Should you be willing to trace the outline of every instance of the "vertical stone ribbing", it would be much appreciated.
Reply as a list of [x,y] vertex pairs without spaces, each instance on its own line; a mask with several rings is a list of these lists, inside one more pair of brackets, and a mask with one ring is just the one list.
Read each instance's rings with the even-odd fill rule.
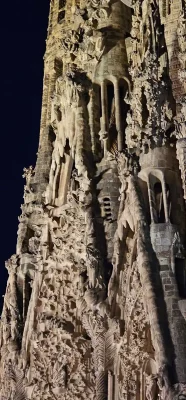
[[[0,328],[0,395],[1,399],[48,400],[129,400],[186,399],[186,335],[185,208],[176,153],[176,145],[185,198],[185,100],[183,95],[185,69],[185,17],[184,2],[140,0],[132,2],[125,0],[51,0],[44,73],[40,136],[36,167],[25,169],[24,205],[20,216],[16,254],[6,264],[9,274]],[[175,63],[180,58],[181,70]],[[180,76],[183,84],[179,93]],[[183,9],[178,22],[176,16]],[[179,55],[177,41],[181,47]]]

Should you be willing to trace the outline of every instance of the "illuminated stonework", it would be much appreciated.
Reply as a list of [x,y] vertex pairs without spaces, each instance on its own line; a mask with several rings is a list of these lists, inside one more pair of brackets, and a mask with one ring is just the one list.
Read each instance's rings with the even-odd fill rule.
[[26,181],[22,211],[19,222],[16,254],[6,263],[9,274],[1,321],[0,352],[0,400],[174,400],[186,399],[186,215],[185,209],[186,189],[186,30],[186,0],[51,0],[48,34],[45,61],[40,139],[36,166],[23,170]]

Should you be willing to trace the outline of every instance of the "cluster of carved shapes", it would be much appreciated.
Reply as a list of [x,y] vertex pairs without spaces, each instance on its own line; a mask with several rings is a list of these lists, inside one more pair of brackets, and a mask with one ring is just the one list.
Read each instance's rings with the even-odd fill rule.
[[[93,104],[95,94],[93,77],[95,69],[87,74],[86,67],[90,61],[92,66],[97,67],[104,53],[106,36],[103,26],[110,14],[113,3],[109,0],[90,0],[84,7],[76,6],[72,7],[73,24],[61,32],[58,38],[49,38],[49,49],[55,41],[55,49],[58,57],[65,60],[66,68],[56,80],[50,103],[50,128],[53,133],[50,168],[41,202],[38,201],[35,185],[36,170],[31,167],[23,170],[26,181],[22,211],[19,221],[17,252],[6,264],[9,274],[1,322],[0,350],[0,394],[2,400],[81,400],[129,399],[136,400],[136,392],[142,400],[182,400],[186,399],[186,385],[182,383],[173,384],[170,380],[162,330],[159,320],[152,274],[156,266],[153,262],[149,225],[146,219],[146,210],[139,185],[140,155],[146,155],[150,149],[171,145],[175,148],[177,138],[177,153],[184,191],[186,193],[185,170],[186,159],[185,132],[185,97],[180,100],[179,113],[175,114],[175,102],[172,94],[167,53],[157,0],[139,0],[131,2],[134,12],[132,16],[130,67],[131,91],[125,95],[125,105],[129,106],[127,116],[127,126],[125,130],[125,146],[120,153],[114,143],[110,152],[107,148],[108,132],[101,128],[96,137],[99,145],[99,162],[95,162],[93,151],[93,138],[90,131],[94,121]],[[97,181],[103,179],[106,168],[113,173],[116,168],[120,183],[120,202],[115,234],[110,228],[112,219],[103,223],[102,206],[99,202]],[[180,79],[185,80],[185,15],[183,11],[179,18],[178,35],[180,50]],[[113,256],[110,262],[99,244],[101,228],[113,241]],[[101,88],[101,100],[102,113],[100,127],[106,119],[104,84]],[[116,103],[112,101],[110,123],[117,120]],[[111,200],[106,195],[105,210],[111,213]],[[185,320],[185,301],[178,304]],[[103,184],[111,190],[114,185],[111,181]]]

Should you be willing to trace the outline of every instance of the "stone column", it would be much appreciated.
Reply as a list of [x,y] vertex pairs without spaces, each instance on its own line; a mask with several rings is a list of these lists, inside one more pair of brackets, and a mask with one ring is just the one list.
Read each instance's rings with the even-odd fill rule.
[[149,179],[149,175],[148,173],[147,180],[148,193],[149,199],[149,205],[150,209],[151,221],[152,223],[156,223],[157,221],[156,222],[157,217],[155,217],[155,214],[153,204],[155,204],[154,193],[154,192],[151,188],[150,177]]
[[181,172],[182,184],[183,189],[184,193],[184,198],[186,201],[186,138],[181,138],[177,140],[177,145],[176,143],[177,151],[177,158],[179,162],[179,168]]
[[164,204],[165,220],[167,222],[169,222],[169,215],[168,211],[167,196],[166,185],[164,176],[162,173],[162,180],[161,178],[162,188],[163,200]]
[[106,372],[104,371],[99,371],[98,369],[96,379],[96,400],[107,400],[108,398],[107,394],[108,376]]
[[114,400],[114,376],[112,372],[110,370],[108,373],[108,400]]
[[101,126],[101,139],[103,140],[104,146],[104,153],[105,155],[108,149],[108,115],[107,104],[106,87],[105,82],[102,82],[101,85],[101,105],[102,109]]
[[89,122],[91,137],[92,147],[92,151],[95,156],[96,154],[96,142],[94,128],[94,102],[95,94],[93,88],[89,93],[90,97],[89,106],[88,104],[89,118]]
[[120,153],[123,149],[123,135],[121,123],[121,114],[120,99],[119,86],[119,82],[116,80],[114,83],[114,87],[115,105],[115,109],[116,127],[118,135],[118,151],[120,151]]

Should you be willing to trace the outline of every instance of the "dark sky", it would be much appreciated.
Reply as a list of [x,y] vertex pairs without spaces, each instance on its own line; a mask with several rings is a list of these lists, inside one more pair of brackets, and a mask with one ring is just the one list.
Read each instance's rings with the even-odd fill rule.
[[24,181],[22,177],[24,167],[31,165],[35,165],[36,155],[38,145],[41,108],[43,69],[43,57],[45,50],[45,41],[47,33],[48,16],[50,0],[6,0],[1,3],[0,46],[1,57],[0,68],[1,78],[0,105],[1,135],[0,178],[0,219],[1,223],[0,250],[0,312],[2,305],[2,294],[4,294],[6,286],[7,275],[4,264],[7,259],[13,254],[15,254],[18,223],[18,217],[21,212],[20,207],[23,202],[23,195]]

